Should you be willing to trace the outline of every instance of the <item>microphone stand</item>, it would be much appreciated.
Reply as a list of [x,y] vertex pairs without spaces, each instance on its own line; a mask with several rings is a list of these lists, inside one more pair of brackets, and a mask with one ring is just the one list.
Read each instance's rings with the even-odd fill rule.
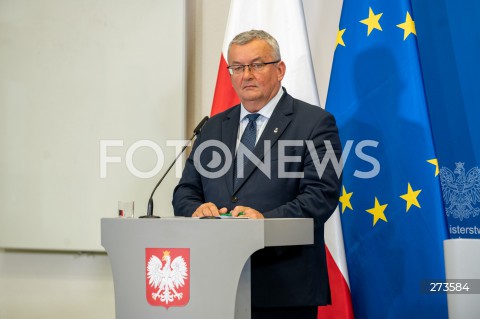
[[178,159],[183,153],[188,146],[193,140],[200,132],[203,126],[209,118],[208,116],[205,116],[200,122],[195,129],[194,128],[193,134],[188,143],[182,149],[168,168],[156,185],[153,190],[148,201],[147,210],[147,214],[142,216],[139,217],[141,218],[161,218],[158,216],[153,215],[153,196],[156,190],[165,178]]

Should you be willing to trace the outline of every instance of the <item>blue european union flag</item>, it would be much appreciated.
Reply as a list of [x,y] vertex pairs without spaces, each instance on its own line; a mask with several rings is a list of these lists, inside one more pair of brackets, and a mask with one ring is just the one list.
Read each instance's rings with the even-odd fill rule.
[[441,280],[445,278],[443,249],[443,240],[448,238],[436,159],[426,104],[418,53],[414,17],[408,0],[383,1],[367,0],[344,0],[326,107],[336,117],[346,157],[340,205],[342,213],[342,224],[354,312],[357,319],[414,318],[448,318],[445,293],[427,294],[421,287],[427,280]]

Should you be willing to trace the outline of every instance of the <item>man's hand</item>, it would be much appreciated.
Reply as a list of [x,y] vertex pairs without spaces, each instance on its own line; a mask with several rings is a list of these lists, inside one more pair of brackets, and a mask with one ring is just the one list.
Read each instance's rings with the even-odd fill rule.
[[239,216],[240,213],[242,213],[242,217],[244,216],[249,218],[252,219],[264,219],[264,216],[258,211],[252,208],[243,206],[236,206],[233,211],[231,211],[232,216],[235,217]]
[[210,202],[209,203],[205,203],[199,206],[193,214],[192,217],[216,216],[227,213],[227,208],[224,207],[220,209],[218,209],[216,205]]

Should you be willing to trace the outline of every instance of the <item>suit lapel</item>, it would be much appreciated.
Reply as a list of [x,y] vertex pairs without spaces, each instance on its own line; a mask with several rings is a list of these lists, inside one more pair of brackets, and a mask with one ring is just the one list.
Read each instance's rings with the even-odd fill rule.
[[236,144],[239,125],[240,111],[240,105],[234,107],[225,119],[222,124],[222,128],[221,141],[227,146],[231,153],[232,157],[232,163],[229,168],[225,176],[226,186],[230,194],[233,194],[233,173]]

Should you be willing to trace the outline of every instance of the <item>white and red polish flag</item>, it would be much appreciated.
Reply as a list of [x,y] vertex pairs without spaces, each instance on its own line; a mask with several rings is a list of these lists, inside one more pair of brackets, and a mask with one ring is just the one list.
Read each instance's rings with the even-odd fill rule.
[[[266,31],[276,38],[279,44],[282,58],[286,65],[286,74],[282,82],[288,93],[295,97],[311,104],[320,106],[311,56],[302,4],[301,0],[232,0],[227,23],[212,107],[211,116],[221,112],[239,103],[239,99],[233,89],[227,68],[227,58],[228,44],[239,33],[253,29],[260,29]],[[332,297],[332,306],[319,307],[319,318],[346,319],[353,319],[353,315],[343,241],[340,217],[338,208],[326,224],[325,237],[327,252],[327,261]]]

